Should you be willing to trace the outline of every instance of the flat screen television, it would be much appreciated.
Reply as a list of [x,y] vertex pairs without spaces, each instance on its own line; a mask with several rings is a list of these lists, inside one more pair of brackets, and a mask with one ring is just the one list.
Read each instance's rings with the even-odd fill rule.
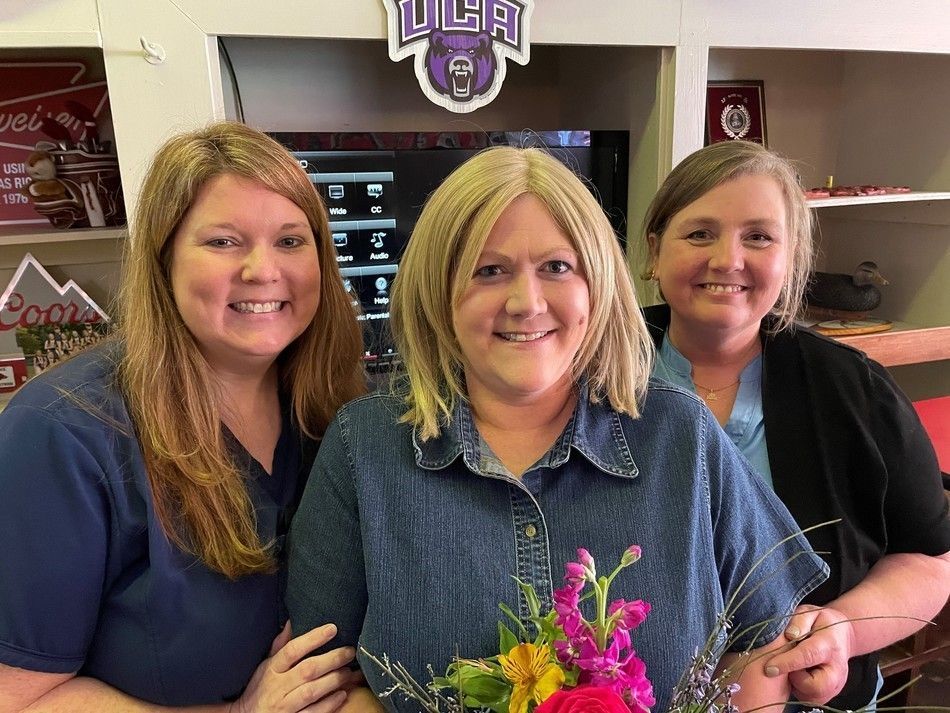
[[370,371],[387,371],[399,360],[388,329],[389,293],[403,251],[427,196],[458,166],[481,149],[494,145],[543,146],[583,178],[600,202],[611,221],[622,247],[625,243],[628,178],[629,133],[623,131],[563,130],[556,131],[426,132],[271,132],[272,136],[290,150],[300,162],[326,203],[340,272],[349,290],[361,307],[365,344],[364,358]]

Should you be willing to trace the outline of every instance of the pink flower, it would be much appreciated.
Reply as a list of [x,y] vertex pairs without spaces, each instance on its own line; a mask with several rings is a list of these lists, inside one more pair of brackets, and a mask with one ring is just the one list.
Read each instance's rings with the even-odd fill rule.
[[585,548],[577,548],[578,562],[589,571],[593,572],[595,568],[594,559]]
[[610,689],[591,686],[579,686],[572,689],[562,689],[554,693],[535,709],[535,713],[630,713],[631,710],[620,695]]
[[572,638],[581,633],[585,626],[579,607],[579,589],[570,584],[554,591],[553,595],[556,624],[561,627],[567,637]]
[[628,566],[641,558],[642,551],[639,545],[632,545],[627,548],[621,557],[621,566],[624,567]]
[[651,608],[650,604],[642,600],[638,600],[627,602],[621,598],[611,603],[608,608],[608,616],[612,616],[619,611],[622,613],[616,622],[617,627],[629,630],[635,629],[644,621]]
[[566,616],[578,610],[579,598],[579,589],[570,584],[566,586],[553,591],[554,608],[559,616]]
[[651,682],[646,678],[646,667],[643,661],[632,652],[625,662],[619,667],[618,678],[624,693],[624,697],[631,705],[633,710],[648,713],[650,708],[656,704]]
[[582,587],[587,578],[588,572],[581,563],[573,562],[569,562],[565,564],[565,574],[564,581],[573,586]]
[[558,661],[566,665],[572,664],[579,657],[579,644],[577,640],[572,639],[566,640],[557,640],[552,643]]

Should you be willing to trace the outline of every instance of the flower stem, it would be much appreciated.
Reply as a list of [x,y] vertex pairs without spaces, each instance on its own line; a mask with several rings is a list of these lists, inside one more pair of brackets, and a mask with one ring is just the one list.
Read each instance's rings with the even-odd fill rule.
[[597,612],[597,644],[599,653],[605,653],[608,634],[606,622],[607,596],[607,591],[609,584],[607,577],[601,577],[599,581],[594,583]]

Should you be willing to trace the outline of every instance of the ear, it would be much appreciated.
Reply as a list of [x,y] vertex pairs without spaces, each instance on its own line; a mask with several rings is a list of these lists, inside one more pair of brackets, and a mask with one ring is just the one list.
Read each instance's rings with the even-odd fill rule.
[[437,30],[432,33],[430,40],[430,45],[436,52],[440,56],[447,52],[445,41],[446,37],[442,31]]
[[655,271],[659,247],[659,238],[656,233],[648,233],[647,240],[648,251],[647,262],[644,266],[641,276],[643,280],[651,281],[655,279]]
[[488,51],[491,47],[491,36],[487,33],[478,33],[477,38],[479,49],[483,51]]

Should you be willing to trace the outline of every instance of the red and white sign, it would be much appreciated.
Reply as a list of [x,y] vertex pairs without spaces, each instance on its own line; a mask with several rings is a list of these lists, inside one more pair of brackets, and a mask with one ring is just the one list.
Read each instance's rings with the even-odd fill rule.
[[0,393],[16,391],[32,375],[38,374],[57,362],[97,343],[104,333],[110,317],[71,279],[61,286],[32,255],[27,252],[9,284],[0,296]]
[[87,127],[67,107],[66,102],[75,102],[89,109],[94,117],[100,117],[108,102],[106,81],[86,82],[87,69],[84,63],[78,61],[42,62],[0,62],[0,224],[49,224],[47,218],[37,213],[25,192],[30,180],[26,170],[26,158],[34,151],[38,141],[51,141],[50,137],[41,130],[41,123],[44,118],[49,118],[63,125],[76,143],[87,141]]

